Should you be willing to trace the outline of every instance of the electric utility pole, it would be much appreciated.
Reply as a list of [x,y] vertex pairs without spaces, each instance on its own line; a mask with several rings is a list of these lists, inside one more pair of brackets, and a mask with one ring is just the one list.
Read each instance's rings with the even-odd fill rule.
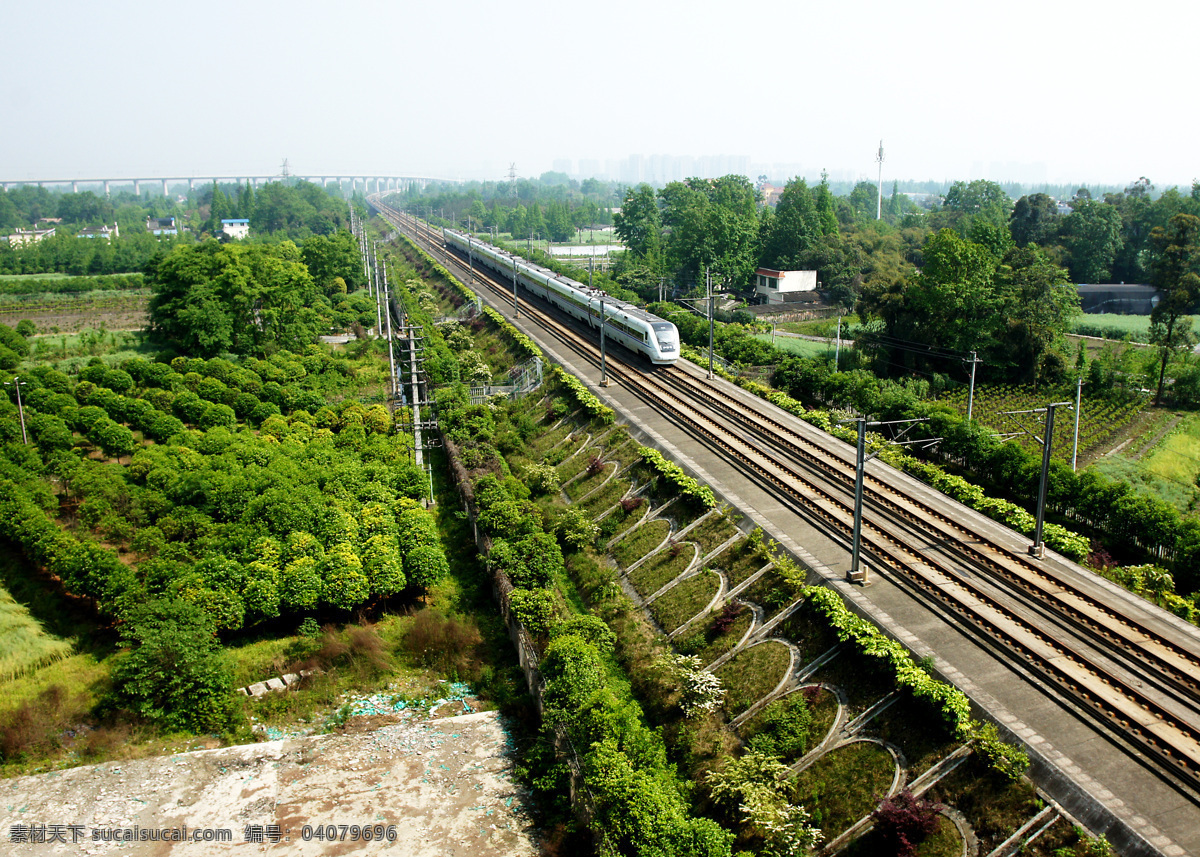
[[5,386],[9,385],[13,386],[16,392],[19,416],[22,432],[23,443],[28,446],[28,440],[25,420],[24,419],[23,404],[20,390],[22,386],[27,385],[16,375],[12,381],[5,382]]
[[983,361],[978,360],[976,351],[971,351],[971,373],[969,393],[967,421],[971,423],[973,416],[973,402],[975,385],[976,369],[977,364]]

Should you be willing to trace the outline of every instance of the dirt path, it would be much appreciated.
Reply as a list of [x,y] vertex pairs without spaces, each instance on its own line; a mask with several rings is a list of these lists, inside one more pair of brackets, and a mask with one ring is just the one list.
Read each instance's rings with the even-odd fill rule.
[[1182,416],[1177,414],[1166,420],[1164,425],[1148,443],[1144,444],[1135,454],[1131,456],[1132,460],[1139,461],[1160,444],[1165,437],[1182,421]]
[[[520,857],[537,854],[524,794],[513,781],[508,735],[495,711],[434,720],[412,720],[339,734],[299,738],[88,767],[0,781],[0,853],[15,855],[190,855],[274,853],[292,855],[390,854],[420,857]],[[40,844],[16,842],[26,830],[34,837],[38,825],[60,825],[61,841]],[[153,830],[183,831],[202,841],[136,841]],[[372,841],[354,840],[350,824],[372,827]],[[135,841],[106,841],[112,830],[135,831]],[[394,831],[394,841],[374,841],[374,831]],[[331,824],[335,842],[323,835]],[[311,833],[320,826],[320,839]]]

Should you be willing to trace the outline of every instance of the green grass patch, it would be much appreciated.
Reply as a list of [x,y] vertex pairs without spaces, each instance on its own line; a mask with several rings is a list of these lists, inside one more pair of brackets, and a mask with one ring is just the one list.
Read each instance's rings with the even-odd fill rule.
[[894,677],[874,659],[870,659],[849,648],[843,648],[833,659],[821,667],[811,679],[815,682],[822,682],[841,688],[847,698],[848,718],[854,718],[895,690]]
[[796,776],[793,788],[793,801],[809,808],[814,823],[824,831],[827,840],[832,840],[875,808],[878,796],[885,794],[894,779],[895,760],[882,746],[867,742],[857,742],[836,749],[824,755]]
[[[797,646],[801,660],[807,663],[822,655],[838,644],[837,637],[828,625],[812,614],[806,607],[802,606],[781,622],[774,631],[777,635],[787,639]],[[834,662],[847,654],[848,650],[840,653],[835,657]]]
[[742,638],[753,620],[753,612],[742,605],[732,605],[733,609],[739,611],[725,629],[721,631],[722,622],[719,621],[726,608],[719,605],[707,621],[698,623],[696,628],[674,640],[675,647],[680,653],[698,656],[704,665],[711,663],[734,647]]
[[[1160,499],[1172,505],[1181,512],[1190,512],[1195,504],[1197,491],[1193,484],[1163,477],[1147,469],[1143,462],[1133,461],[1122,455],[1114,455],[1097,459],[1089,468],[1117,480],[1127,483],[1137,491]],[[1165,461],[1169,463],[1170,457],[1165,457]]]
[[779,610],[793,602],[796,596],[776,569],[772,568],[766,572],[757,580],[741,593],[739,597],[755,602],[764,608],[765,620],[775,615]]
[[[632,486],[628,479],[616,478],[607,483],[603,488],[580,504],[581,508],[593,518],[613,507],[629,491]],[[624,511],[617,508],[611,515],[616,515]],[[613,531],[603,538],[611,538]],[[641,512],[641,508],[634,511]]]
[[34,618],[26,606],[18,602],[6,591],[0,589],[0,680],[13,678],[28,671],[66,657],[73,652],[72,641],[49,634],[39,621]]
[[867,733],[891,743],[902,751],[907,762],[910,778],[915,778],[938,762],[957,746],[952,737],[943,727],[945,721],[940,712],[926,701],[913,698],[907,692],[902,697],[870,721],[865,727]]
[[77,691],[86,691],[90,698],[90,705],[94,705],[108,686],[109,665],[92,653],[78,653],[64,657],[27,674],[0,682],[0,693],[3,699],[3,710],[8,711],[24,703],[32,700],[51,687],[58,685]]
[[740,532],[725,514],[715,513],[710,517],[704,520],[685,535],[686,540],[698,542],[701,547],[701,556],[706,555]]
[[[6,280],[4,281],[26,279],[50,280],[63,279],[71,279],[77,276],[68,274],[49,272],[51,273],[23,274],[0,274],[0,280]],[[86,275],[77,275],[81,277]]]
[[[798,321],[784,322],[777,324],[777,330],[785,331],[804,335],[834,338],[836,334],[838,319],[834,317]],[[853,330],[848,330],[848,328],[856,327],[859,323],[857,315],[851,314],[842,317],[843,335],[848,338],[853,338]]]
[[745,581],[770,561],[761,547],[754,544],[748,537],[736,542],[712,560],[711,564],[725,571],[731,589]]
[[836,695],[823,688],[815,688],[802,691],[808,694],[809,701],[812,718],[810,729],[810,749],[820,745],[828,735],[834,724],[838,708],[838,701]]
[[618,538],[640,522],[649,514],[647,500],[640,498],[633,498],[642,502],[632,508],[627,509],[623,506],[616,509],[610,514],[600,521],[600,544],[607,544],[612,540]]
[[791,656],[787,647],[777,641],[767,641],[741,652],[721,666],[715,673],[721,680],[726,690],[723,706],[728,716],[735,717],[774,689],[783,677],[791,661]]
[[575,500],[584,496],[603,485],[614,473],[614,469],[618,466],[615,462],[603,461],[599,470],[593,474],[584,476],[564,486],[564,491],[571,500]]
[[[793,764],[814,748],[820,745],[828,734],[835,721],[838,704],[836,696],[823,688],[809,686],[793,692],[771,704],[776,705],[789,699],[796,694],[803,695],[810,717],[806,743],[803,750],[785,754],[781,757],[785,764]],[[768,719],[768,710],[772,706],[768,706],[757,713],[744,724],[739,731],[743,738],[748,742],[763,729]]]
[[626,568],[634,563],[659,546],[666,538],[670,531],[670,523],[664,520],[655,520],[649,522],[633,531],[613,547],[611,554],[620,567]]
[[523,357],[515,352],[510,345],[507,337],[496,328],[490,319],[482,331],[473,334],[474,349],[479,352],[492,372],[493,383],[501,384],[508,383],[508,372],[516,365],[523,362]]
[[720,585],[719,577],[711,571],[705,571],[680,583],[652,603],[649,609],[659,626],[667,633],[671,633],[709,605],[712,599],[716,595]]
[[[569,443],[567,451],[568,457],[556,465],[561,483],[565,484],[587,469],[593,458],[597,457],[597,453],[591,446],[590,439],[585,435],[583,435]],[[567,447],[559,447],[563,449]]]
[[1155,475],[1172,482],[1193,485],[1200,474],[1200,414],[1189,413],[1164,437],[1162,441],[1141,460],[1140,465]]
[[928,797],[953,806],[963,813],[973,828],[980,842],[980,853],[989,853],[1042,808],[1034,787],[1026,781],[1013,782],[992,770],[985,760],[974,755],[931,788]]
[[695,548],[687,543],[667,548],[654,556],[630,573],[629,580],[636,590],[644,597],[648,597],[687,570],[695,555]]
[[534,460],[540,460],[569,435],[575,427],[569,423],[562,424],[535,437],[529,442],[528,453],[529,457]]

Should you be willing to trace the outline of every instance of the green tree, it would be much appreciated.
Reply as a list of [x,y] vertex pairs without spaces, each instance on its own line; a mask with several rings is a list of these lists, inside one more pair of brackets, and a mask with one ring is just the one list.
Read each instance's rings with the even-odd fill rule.
[[1053,244],[1056,239],[1059,223],[1062,219],[1058,212],[1057,203],[1046,193],[1036,193],[1020,197],[1014,206],[1009,222],[1009,227],[1014,243],[1018,246],[1023,247],[1031,242],[1043,247]]
[[818,225],[822,236],[838,234],[838,223],[833,195],[829,187],[827,173],[823,171],[821,177],[821,181],[814,190],[814,201]]
[[170,729],[197,732],[225,732],[233,725],[235,706],[231,692],[232,672],[215,633],[211,618],[199,607],[177,599],[155,599],[132,609],[122,629],[122,641],[130,650],[117,658],[112,669],[114,692],[117,703]]
[[315,609],[324,596],[324,587],[320,572],[318,561],[323,558],[323,550],[319,556],[300,555],[286,565],[282,571],[280,583],[280,593],[281,603],[284,608],[294,611],[306,611]]
[[1117,209],[1110,205],[1086,199],[1077,199],[1072,202],[1072,212],[1063,218],[1060,227],[1060,235],[1069,255],[1069,268],[1075,283],[1104,283],[1108,281],[1112,264],[1122,245],[1121,232],[1121,216]]
[[797,178],[788,182],[781,194],[775,210],[775,216],[766,228],[762,240],[763,249],[761,259],[762,266],[778,270],[794,270],[799,268],[801,255],[810,250],[823,236],[812,194],[803,178]]
[[431,587],[445,578],[449,571],[449,566],[445,554],[440,545],[426,544],[415,548],[404,556],[404,571],[409,585],[419,587],[423,594]]
[[301,351],[328,325],[313,307],[318,292],[309,273],[299,259],[299,250],[288,241],[278,245],[220,245],[214,241],[196,245],[181,245],[148,267],[147,280],[154,292],[148,313],[152,333],[180,350],[205,357],[228,351],[245,355],[257,355],[280,349]]
[[985,180],[976,180],[969,183],[959,181],[952,184],[943,201],[942,211],[949,215],[950,225],[956,229],[964,226],[963,220],[974,219],[982,219],[1001,225],[1006,225],[1009,221],[1011,201],[999,184]]
[[993,363],[1010,362],[1015,373],[1036,385],[1045,373],[1054,371],[1053,361],[1065,348],[1064,336],[1072,317],[1079,313],[1079,295],[1064,269],[1055,264],[1035,244],[1013,249],[1006,255],[997,271],[996,282],[1000,316],[1004,324],[996,332],[996,346],[988,358]]
[[1159,375],[1155,403],[1161,403],[1167,363],[1171,352],[1192,344],[1191,321],[1187,314],[1194,311],[1200,299],[1200,218],[1187,214],[1179,214],[1173,217],[1166,228],[1156,228],[1151,234],[1150,239],[1153,250],[1152,283],[1159,290],[1161,297],[1151,314],[1150,342],[1160,348]]
[[661,230],[662,226],[658,204],[653,188],[646,184],[641,184],[635,188],[631,188],[626,192],[621,205],[621,210],[613,215],[615,231],[629,250],[639,257],[646,259],[657,259],[661,254]]
[[859,181],[849,195],[849,201],[858,220],[867,220],[874,219],[877,211],[878,189],[875,183],[868,181]]
[[324,599],[328,604],[338,609],[349,610],[364,602],[370,594],[370,583],[363,569],[362,561],[349,543],[339,543],[333,545],[325,554],[322,571]]
[[757,211],[758,193],[745,177],[732,175],[716,179],[690,179],[670,184],[659,194],[664,203],[663,225],[671,230],[666,247],[667,260],[684,283],[701,283],[706,268],[712,272],[715,282],[737,288],[748,283],[757,263],[759,223]]
[[880,319],[887,336],[907,342],[898,346],[887,343],[880,347],[894,352],[891,361],[901,366],[919,362],[910,351],[913,344],[935,346],[964,352],[981,349],[994,340],[998,302],[994,281],[997,262],[987,249],[962,238],[952,229],[943,229],[927,240],[922,252],[924,265],[919,273],[902,281],[881,284],[865,290],[858,304],[858,312],[866,318]]
[[340,278],[349,290],[363,288],[366,284],[362,261],[357,241],[348,229],[341,229],[329,236],[315,235],[306,239],[301,247],[301,256],[318,288],[328,294],[336,294],[335,282]]

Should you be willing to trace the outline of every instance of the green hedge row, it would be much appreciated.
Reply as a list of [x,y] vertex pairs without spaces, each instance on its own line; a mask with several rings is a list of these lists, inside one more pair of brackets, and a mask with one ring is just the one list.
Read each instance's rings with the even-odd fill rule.
[[698,503],[704,508],[714,508],[717,504],[717,500],[712,490],[686,474],[679,466],[667,460],[661,453],[654,449],[643,446],[640,450],[641,458],[656,471],[675,485],[683,496]]
[[492,321],[520,350],[527,358],[535,357],[539,358],[543,357],[543,353],[530,337],[519,330],[502,316],[499,312],[486,305],[483,309],[484,315]]
[[588,391],[581,381],[573,375],[564,371],[559,366],[554,366],[552,372],[555,378],[565,386],[583,409],[592,417],[598,419],[606,425],[614,422],[615,415],[612,409],[604,405],[595,395]]

